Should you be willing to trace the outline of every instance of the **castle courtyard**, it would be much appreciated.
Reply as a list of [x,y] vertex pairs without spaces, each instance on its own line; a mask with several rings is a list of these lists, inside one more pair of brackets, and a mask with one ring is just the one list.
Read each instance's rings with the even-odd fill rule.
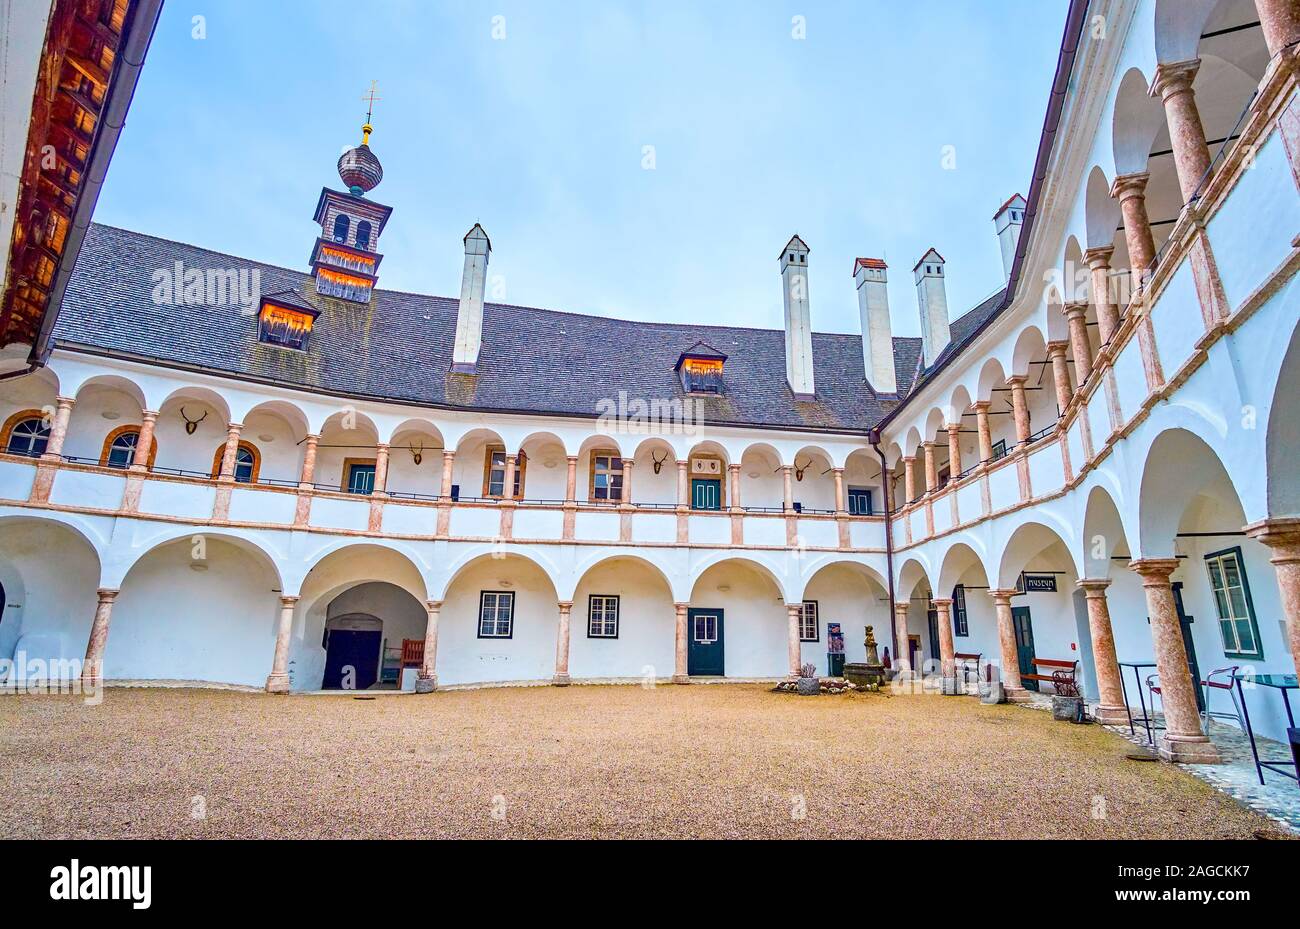
[[766,684],[602,686],[495,688],[412,695],[275,696],[230,690],[111,688],[97,707],[73,696],[0,697],[0,831],[12,838],[293,838],[546,837],[853,838],[1244,838],[1278,834],[1277,826],[1173,765],[1128,760],[1133,745],[1100,727],[1054,722],[1049,713],[1014,705],[987,706],[971,698],[875,694],[804,698],[772,692]]

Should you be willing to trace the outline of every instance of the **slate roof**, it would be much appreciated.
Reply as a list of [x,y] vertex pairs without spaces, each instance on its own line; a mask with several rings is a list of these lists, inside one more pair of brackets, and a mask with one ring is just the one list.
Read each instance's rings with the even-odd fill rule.
[[[782,330],[642,322],[491,303],[485,304],[482,347],[475,376],[450,372],[458,299],[376,289],[368,306],[319,296],[308,274],[96,223],[89,230],[54,333],[56,343],[343,396],[404,402],[434,407],[590,417],[600,414],[599,401],[620,398],[686,398],[674,366],[682,352],[701,340],[727,355],[723,395],[697,400],[706,422],[775,428],[865,432],[900,402],[893,395],[877,397],[865,380],[860,338],[856,335],[816,333],[812,336],[817,397],[813,402],[796,401],[786,381]],[[294,289],[321,312],[304,353],[258,343],[255,318],[237,307],[156,303],[152,298],[156,270],[172,271],[177,261],[192,269],[257,269],[263,294]],[[911,389],[920,365],[920,338],[895,338],[894,347],[900,396]],[[940,359],[953,352],[1000,303],[1001,292],[953,323],[953,343]]]

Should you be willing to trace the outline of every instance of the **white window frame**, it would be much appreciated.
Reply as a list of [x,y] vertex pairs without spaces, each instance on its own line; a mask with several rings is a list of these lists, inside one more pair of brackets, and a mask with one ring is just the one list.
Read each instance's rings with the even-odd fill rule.
[[[1242,552],[1239,546],[1205,555],[1204,559],[1225,657],[1262,660],[1264,656],[1258,623],[1255,614]],[[1241,634],[1243,624],[1254,639],[1253,648],[1242,648]],[[1228,564],[1234,564],[1240,584],[1234,585],[1227,584],[1227,568]],[[1239,591],[1239,603],[1234,601],[1233,590]],[[1216,570],[1222,583],[1216,583]]]
[[620,597],[616,595],[601,595],[591,594],[589,598],[588,621],[588,638],[618,639],[619,634]]
[[[508,639],[513,637],[513,615],[516,595],[511,591],[484,591],[480,592],[480,605],[478,619],[478,638]],[[493,616],[488,620],[489,603]],[[502,616],[503,610],[505,615],[503,621]]]
[[804,600],[802,604],[799,626],[800,642],[820,642],[820,634],[819,603],[815,600]]

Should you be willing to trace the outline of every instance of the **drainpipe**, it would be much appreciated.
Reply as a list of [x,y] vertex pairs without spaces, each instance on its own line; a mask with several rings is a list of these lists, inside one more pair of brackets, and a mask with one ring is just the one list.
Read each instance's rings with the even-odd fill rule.
[[869,432],[868,438],[880,461],[882,473],[882,500],[884,508],[886,539],[887,581],[889,603],[888,624],[891,634],[891,640],[894,644],[893,661],[898,662],[900,653],[895,620],[895,590],[893,574],[892,519],[891,496],[886,486],[888,480],[885,456],[879,445],[880,433],[874,429]]

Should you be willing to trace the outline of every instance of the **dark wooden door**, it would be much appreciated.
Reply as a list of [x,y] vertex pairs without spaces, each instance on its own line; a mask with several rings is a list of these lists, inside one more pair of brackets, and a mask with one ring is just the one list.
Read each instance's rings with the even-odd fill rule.
[[331,629],[328,634],[326,661],[322,689],[349,689],[364,690],[376,683],[382,634],[381,630],[361,630]]
[[1182,595],[1183,582],[1174,582],[1171,586],[1176,605],[1184,645],[1187,656],[1189,669],[1193,680],[1198,708],[1202,713],[1205,708],[1204,691],[1200,684],[1201,678],[1197,656],[1191,630],[1191,625],[1194,621],[1194,617],[1185,613]]
[[[1019,669],[1022,676],[1036,673],[1033,659],[1035,654],[1031,614],[1029,607],[1012,607],[1012,617],[1016,640]],[[1023,685],[1026,689],[1039,690],[1038,681],[1022,680]]]
[[724,646],[724,618],[722,609],[688,609],[688,674],[695,676],[725,676]]
[[941,648],[938,623],[938,615],[937,610],[931,609],[927,611],[927,616],[930,650],[931,659],[937,663],[941,661]]
[[697,479],[692,479],[692,508],[696,510],[719,510],[721,506],[721,481],[717,479]]

